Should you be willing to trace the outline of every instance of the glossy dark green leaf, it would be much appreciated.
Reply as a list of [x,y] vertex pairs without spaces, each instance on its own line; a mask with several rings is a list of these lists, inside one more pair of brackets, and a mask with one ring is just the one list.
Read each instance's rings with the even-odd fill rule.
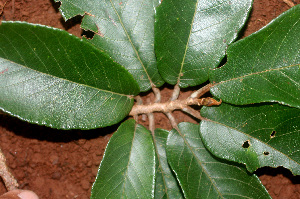
[[92,40],[87,40],[98,48],[106,52],[117,62],[126,68],[133,76],[138,83],[142,91],[146,91],[150,89],[152,84],[156,85],[157,87],[162,85],[163,81],[158,72],[154,50],[154,17],[155,11],[154,6],[159,2],[151,0],[146,0],[142,1],[136,0],[124,0],[120,1],[104,0],[55,0],[61,2],[61,6],[60,9],[65,20],[77,15],[85,15],[82,21],[82,28],[86,30],[90,30],[96,33]]
[[172,169],[176,174],[186,198],[211,198],[215,199],[220,198],[271,198],[262,184],[256,175],[248,173],[245,168],[240,165],[236,165],[220,159],[216,158],[209,153],[202,143],[199,132],[199,125],[188,123],[180,123],[179,128],[180,132],[173,130],[169,133],[167,144],[167,157]]
[[44,26],[17,22],[2,22],[0,29],[0,106],[2,110],[22,119],[30,122],[49,126],[54,128],[69,129],[79,128],[86,129],[101,127],[111,125],[120,121],[128,114],[133,104],[133,95],[138,94],[139,90],[138,85],[129,73],[121,66],[115,63],[106,55],[102,53],[91,45],[70,34],[65,31]]
[[178,83],[180,87],[185,87],[198,85],[208,80],[208,70],[217,67],[224,56],[227,45],[231,43],[237,37],[238,33],[245,22],[251,7],[252,0],[213,0],[209,1],[205,0],[187,0],[183,1],[177,0],[164,0],[161,5],[157,9],[155,28],[155,47],[158,63],[158,68],[160,73],[166,82],[174,85]]
[[116,198],[126,198],[130,199],[137,198],[154,198],[155,170],[155,152],[151,134],[149,130],[138,124],[133,120],[129,120],[122,123],[117,132],[114,133],[107,146],[97,174],[96,180],[92,188],[91,199]]
[[239,105],[246,104],[264,102],[278,102],[287,105],[300,108],[300,18],[300,5],[297,5],[284,13],[261,30],[242,40],[230,46],[227,51],[228,55],[228,63],[220,68],[213,71],[210,78],[211,82],[219,83],[211,89],[212,94],[226,102]]
[[218,107],[203,108],[201,111],[202,116],[211,120],[207,121],[201,121],[201,135],[206,146],[213,154],[219,157],[246,164],[248,170],[252,172],[261,167],[267,166],[274,167],[283,166],[289,169],[296,175],[300,174],[300,122],[300,109],[290,107],[277,104],[254,106],[232,106],[224,103]]
[[179,199],[184,198],[177,181],[176,178],[170,168],[167,161],[166,150],[166,143],[169,132],[169,131],[161,129],[156,129],[155,132],[154,139],[153,137],[157,156],[157,164],[155,190],[155,199]]

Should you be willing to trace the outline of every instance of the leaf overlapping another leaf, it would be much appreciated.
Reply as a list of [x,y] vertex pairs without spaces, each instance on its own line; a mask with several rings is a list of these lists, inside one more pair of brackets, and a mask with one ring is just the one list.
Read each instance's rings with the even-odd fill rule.
[[261,167],[267,166],[274,167],[283,166],[291,170],[294,175],[300,175],[300,146],[299,142],[300,138],[300,109],[290,107],[277,104],[254,106],[233,106],[223,103],[220,107],[204,107],[201,111],[202,116],[208,118],[208,121],[201,121],[200,132],[205,146],[216,156],[233,161],[246,164],[248,170],[252,172]]
[[251,7],[252,0],[217,1],[191,0],[180,1],[178,0],[164,0],[157,10],[155,29],[155,47],[158,63],[158,68],[160,73],[166,82],[174,85],[178,83],[180,87],[185,87],[198,85],[208,80],[208,75],[209,69],[216,68],[225,55],[225,50],[230,43],[235,40],[239,31],[246,20]]
[[241,165],[235,165],[226,161],[221,160],[211,155],[203,145],[199,132],[199,125],[188,123],[180,123],[178,127],[180,131],[172,130],[169,134],[167,142],[167,157],[172,170],[174,171],[186,198],[242,198],[246,197],[251,198],[270,198],[266,190],[260,182],[257,176],[249,174]]
[[117,62],[126,68],[133,76],[140,86],[141,91],[147,91],[153,86],[159,87],[164,83],[158,72],[154,50],[154,17],[155,11],[154,4],[158,4],[152,0],[137,1],[133,0],[114,1],[110,0],[104,0],[99,3],[99,1],[93,0],[55,0],[61,2],[61,6],[60,9],[65,19],[68,19],[77,15],[85,15],[82,21],[81,27],[86,30],[90,30],[96,33],[92,39],[88,41],[98,48],[106,52]]
[[0,105],[1,109],[24,120],[42,125],[46,125],[54,128],[69,129],[79,128],[84,129],[88,129],[106,126],[114,124],[123,119],[129,112],[133,104],[132,95],[139,94],[139,88],[132,76],[121,66],[115,63],[106,55],[102,53],[91,45],[64,31],[58,29],[32,24],[17,22],[2,22],[0,29],[0,71],[4,71],[0,75],[1,86],[0,87]]
[[300,5],[297,5],[279,16],[268,25],[259,31],[244,39],[237,42],[230,46],[227,51],[228,55],[228,61],[226,65],[213,71],[212,71],[209,81],[217,83],[211,90],[212,94],[226,102],[239,105],[263,102],[275,102],[295,107],[300,108],[300,27]]
[[174,198],[179,199],[184,198],[176,178],[175,178],[174,174],[169,166],[167,159],[166,152],[166,144],[169,131],[161,129],[157,129],[156,128],[155,133],[153,138],[157,156],[157,160],[155,190],[155,199],[165,198],[172,199]]
[[144,127],[138,124],[133,120],[127,120],[119,127],[118,131],[113,134],[106,148],[104,156],[100,165],[96,180],[93,186],[91,196],[92,199],[112,198],[126,198],[130,199],[135,198],[154,198],[155,170],[155,153],[151,135],[149,131]]

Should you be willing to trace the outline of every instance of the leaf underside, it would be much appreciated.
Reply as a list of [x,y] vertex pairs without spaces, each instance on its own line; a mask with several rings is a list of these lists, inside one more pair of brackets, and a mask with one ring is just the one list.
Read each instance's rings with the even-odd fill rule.
[[242,40],[239,41],[230,46],[227,51],[228,55],[228,62],[220,68],[212,71],[210,78],[210,82],[215,82],[218,84],[212,88],[210,93],[226,102],[239,105],[263,102],[275,102],[295,107],[300,108],[300,39],[299,35],[300,31],[300,5],[297,5],[279,16],[268,25],[259,31]]
[[180,123],[179,126],[180,133],[173,129],[169,134],[167,142],[167,155],[168,161],[175,174],[178,179],[186,198],[266,198],[270,198],[266,190],[261,183],[256,175],[251,175],[240,165],[235,165],[226,161],[216,158],[209,153],[204,146],[201,140],[199,132],[199,125],[188,123]]
[[200,131],[205,146],[215,155],[222,158],[241,163],[246,164],[247,168],[250,172],[254,172],[258,168],[266,166],[275,167],[282,166],[291,170],[294,175],[300,175],[300,153],[299,149],[300,131],[300,111],[299,109],[277,104],[269,104],[257,106],[234,106],[224,103],[218,107],[202,108],[201,115],[209,119],[209,121],[201,121]]
[[229,44],[235,40],[241,28],[244,24],[251,8],[252,0],[243,0],[223,1],[215,0],[211,1],[197,0],[187,0],[183,1],[173,0],[164,0],[157,10],[155,29],[155,49],[157,57],[159,72],[167,83],[174,85],[178,83],[180,87],[185,87],[198,85],[208,80],[208,75],[209,69],[217,67],[225,55],[225,50]]
[[151,135],[149,131],[144,127],[138,124],[136,124],[134,120],[127,120],[119,127],[118,131],[113,134],[107,146],[97,174],[96,180],[92,188],[91,197],[92,199],[113,198],[126,198],[130,199],[135,198],[154,198],[155,166],[155,153]]
[[154,5],[158,4],[152,0],[146,0],[142,1],[130,0],[117,1],[107,0],[102,0],[101,3],[97,0],[55,0],[61,2],[60,11],[66,20],[77,15],[84,15],[81,27],[86,30],[90,30],[96,33],[92,39],[87,40],[96,47],[106,52],[117,62],[126,68],[133,76],[140,86],[141,91],[146,91],[150,89],[153,83],[157,88],[162,85],[163,81],[158,72],[154,50],[154,19],[155,9]]
[[0,28],[0,80],[1,84],[0,89],[0,108],[4,111],[29,122],[35,123],[61,129],[89,129],[111,125],[120,121],[128,114],[133,104],[132,95],[139,94],[139,88],[132,76],[121,66],[115,63],[106,55],[102,53],[91,45],[70,34],[65,31],[40,25],[17,22],[3,22]]

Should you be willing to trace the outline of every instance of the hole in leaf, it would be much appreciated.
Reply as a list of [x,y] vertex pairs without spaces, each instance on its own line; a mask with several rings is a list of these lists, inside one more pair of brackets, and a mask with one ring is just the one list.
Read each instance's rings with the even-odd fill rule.
[[269,136],[272,138],[274,138],[276,133],[276,131],[272,131],[271,135]]
[[95,35],[95,33],[89,30],[83,30],[82,35],[83,36],[84,36],[88,39],[93,39],[94,35]]
[[248,140],[244,142],[242,146],[244,148],[249,148],[250,146],[250,140]]
[[264,152],[262,153],[266,156],[270,154],[269,152]]

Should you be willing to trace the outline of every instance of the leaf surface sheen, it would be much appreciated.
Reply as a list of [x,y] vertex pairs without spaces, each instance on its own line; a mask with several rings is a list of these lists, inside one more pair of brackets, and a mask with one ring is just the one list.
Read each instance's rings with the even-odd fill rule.
[[252,0],[235,0],[231,1],[219,0],[208,1],[204,0],[188,0],[184,1],[172,0],[164,0],[157,10],[155,29],[155,47],[158,63],[158,68],[160,73],[166,82],[174,85],[178,83],[180,87],[185,87],[198,85],[208,80],[208,75],[209,69],[216,68],[224,56],[227,45],[234,41],[247,18],[251,7]]
[[235,165],[226,161],[214,157],[207,151],[202,142],[199,132],[199,125],[188,123],[180,123],[178,127],[180,131],[172,130],[169,134],[167,142],[167,157],[172,170],[174,171],[186,198],[267,198],[271,198],[256,175],[252,175],[247,172],[245,168],[240,165]]
[[157,88],[162,85],[163,81],[158,72],[154,50],[154,21],[155,7],[158,3],[157,1],[149,0],[137,1],[139,0],[123,0],[121,1],[105,0],[100,1],[96,0],[56,0],[62,3],[60,9],[65,19],[68,19],[77,15],[84,15],[81,27],[86,30],[90,30],[96,33],[93,38],[88,40],[91,43],[98,48],[106,52],[117,62],[126,68],[133,76],[140,86],[141,91],[146,91],[150,89],[153,83]]
[[233,106],[224,103],[218,107],[202,108],[201,115],[211,120],[207,121],[202,121],[200,126],[201,136],[204,141],[206,147],[215,155],[221,158],[245,164],[250,173],[261,167],[267,166],[274,167],[282,166],[291,170],[294,175],[300,175],[300,154],[299,150],[300,130],[300,111],[299,109],[277,104],[254,106],[245,107],[237,106]]
[[299,35],[300,29],[300,4],[282,14],[261,30],[229,46],[227,51],[228,55],[228,62],[220,68],[212,71],[210,78],[211,83],[216,81],[217,85],[211,89],[212,94],[226,102],[239,105],[263,102],[278,102],[287,105],[300,108],[300,39]]
[[96,180],[92,188],[91,197],[92,199],[113,198],[126,198],[130,199],[135,198],[154,198],[155,170],[155,153],[151,135],[149,131],[144,127],[136,123],[133,119],[124,122],[112,136],[107,146],[97,174]]
[[179,199],[184,198],[178,183],[174,174],[169,166],[167,159],[166,152],[166,144],[169,131],[162,129],[156,129],[155,132],[154,138],[154,143],[156,151],[157,159],[156,180],[155,187],[156,185],[155,192],[155,199]]
[[65,31],[40,25],[17,22],[3,22],[0,28],[0,75],[1,87],[0,106],[2,110],[29,122],[35,123],[61,129],[73,129],[77,128],[88,129],[111,125],[120,121],[128,114],[133,104],[132,95],[139,94],[139,89],[137,84],[130,74],[121,66],[113,62],[107,55],[102,53],[91,45],[70,34]]

